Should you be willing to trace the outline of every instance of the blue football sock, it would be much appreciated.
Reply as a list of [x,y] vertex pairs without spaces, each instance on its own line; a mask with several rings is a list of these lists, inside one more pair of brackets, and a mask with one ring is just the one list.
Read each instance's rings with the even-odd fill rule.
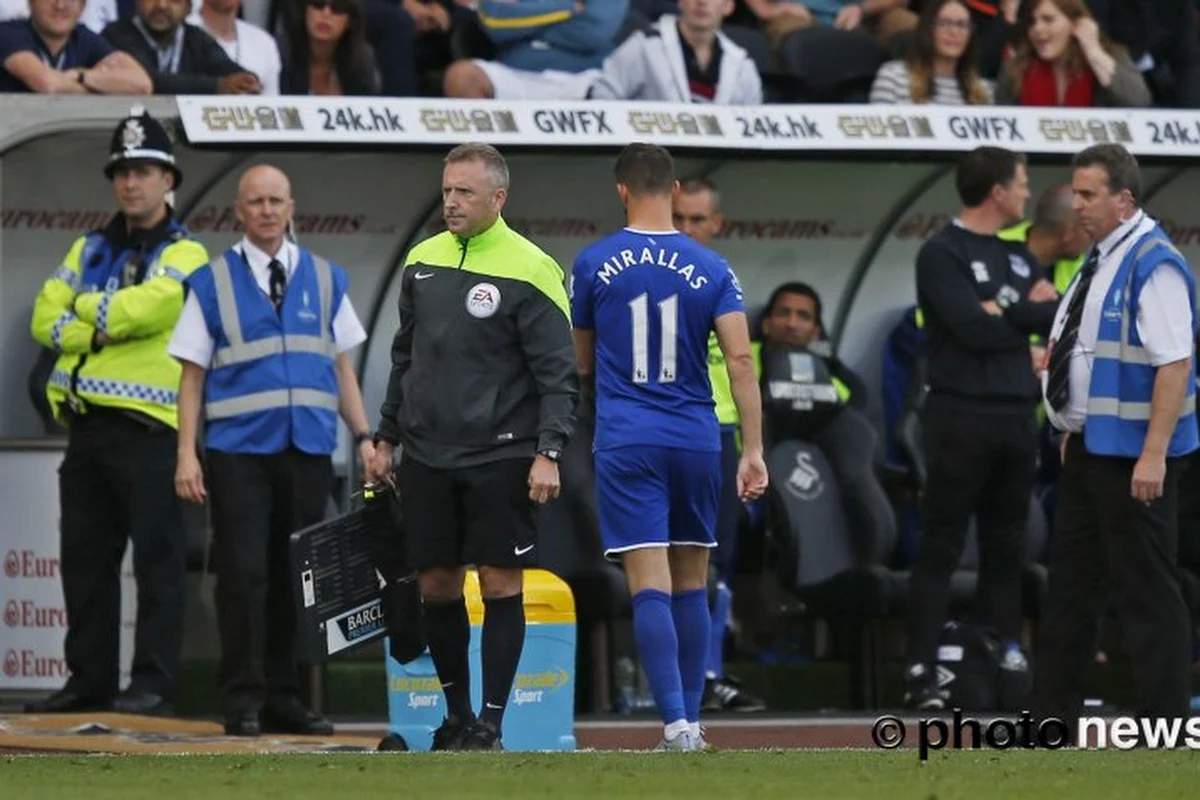
[[706,588],[676,593],[672,598],[672,612],[678,641],[679,667],[684,702],[688,722],[698,722],[705,681],[705,670],[710,634],[710,616]]
[[716,586],[715,596],[711,612],[711,623],[709,639],[707,668],[706,673],[716,678],[723,677],[723,665],[725,632],[728,622],[731,606],[732,593],[723,581],[719,581]]
[[687,718],[679,667],[679,645],[672,616],[671,598],[667,593],[653,589],[643,589],[632,597],[634,635],[641,663],[664,724],[670,724]]

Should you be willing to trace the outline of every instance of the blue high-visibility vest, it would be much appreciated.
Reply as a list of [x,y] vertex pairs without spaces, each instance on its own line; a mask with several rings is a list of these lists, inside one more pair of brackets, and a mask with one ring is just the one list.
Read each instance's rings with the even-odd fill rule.
[[187,282],[190,291],[195,292],[216,347],[205,385],[206,447],[217,451],[256,454],[280,453],[292,446],[305,453],[324,455],[333,453],[337,440],[338,385],[335,368],[336,346],[331,322],[346,292],[347,280],[344,271],[302,248],[278,315],[240,252],[232,248],[210,264],[194,272]]
[[[1089,391],[1084,438],[1088,451],[1095,454],[1139,458],[1148,428],[1156,373],[1143,346],[1135,323],[1141,291],[1155,268],[1177,269],[1186,281],[1192,317],[1193,341],[1196,333],[1196,305],[1195,282],[1186,261],[1156,223],[1154,229],[1140,237],[1129,249],[1110,285],[1102,307]],[[1196,364],[1193,358],[1184,407],[1168,445],[1167,456],[1183,456],[1200,448],[1195,405],[1196,389]]]

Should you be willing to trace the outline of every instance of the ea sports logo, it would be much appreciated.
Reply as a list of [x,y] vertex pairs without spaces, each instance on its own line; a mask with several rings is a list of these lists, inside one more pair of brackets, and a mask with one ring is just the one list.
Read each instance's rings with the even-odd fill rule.
[[468,291],[466,302],[466,309],[474,318],[483,319],[492,316],[498,309],[500,302],[500,291],[495,285],[488,283],[478,283]]
[[20,558],[16,551],[11,550],[5,555],[4,567],[4,571],[7,577],[12,578],[17,578],[20,574]]
[[10,677],[16,677],[20,671],[20,659],[17,652],[11,649],[6,652],[3,669],[5,674]]
[[5,623],[9,628],[17,627],[21,618],[20,609],[16,601],[11,600],[5,605],[4,618]]

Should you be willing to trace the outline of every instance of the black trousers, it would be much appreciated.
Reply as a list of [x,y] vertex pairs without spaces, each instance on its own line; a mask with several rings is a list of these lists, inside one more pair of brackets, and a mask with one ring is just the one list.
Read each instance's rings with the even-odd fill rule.
[[259,455],[207,451],[207,476],[213,531],[213,555],[216,578],[215,596],[221,651],[220,676],[226,717],[258,712],[265,706],[299,696],[299,667],[295,652],[296,617],[290,579],[289,538],[293,532],[323,521],[332,487],[332,466],[330,457],[311,455],[292,449],[279,454]]
[[1133,500],[1130,489],[1135,460],[1091,455],[1085,448],[1082,435],[1071,435],[1061,476],[1049,565],[1049,597],[1035,670],[1035,704],[1039,714],[1072,721],[1082,712],[1082,681],[1095,653],[1100,621],[1110,600],[1115,601],[1126,647],[1133,669],[1140,716],[1179,718],[1189,716],[1191,644],[1189,613],[1181,593],[1177,570],[1179,480],[1182,463],[1169,458],[1163,496],[1149,505]]
[[134,570],[137,586],[137,611],[131,687],[172,699],[178,678],[186,595],[186,545],[182,507],[173,486],[177,437],[175,431],[165,426],[153,427],[116,411],[95,407],[72,423],[67,449],[59,473],[61,505],[61,570],[68,625],[64,648],[71,675],[66,688],[83,696],[107,701],[118,693],[121,598],[120,571],[127,543],[132,540]]
[[961,560],[971,516],[975,517],[980,559],[976,602],[998,634],[1007,641],[1019,639],[1021,620],[1021,581],[1026,549],[1026,531],[1036,460],[1037,430],[1032,408],[1028,414],[976,413],[929,407],[922,421],[928,472],[922,506],[922,534],[910,581],[911,607],[908,632],[911,663],[933,664],[948,609],[950,579]]

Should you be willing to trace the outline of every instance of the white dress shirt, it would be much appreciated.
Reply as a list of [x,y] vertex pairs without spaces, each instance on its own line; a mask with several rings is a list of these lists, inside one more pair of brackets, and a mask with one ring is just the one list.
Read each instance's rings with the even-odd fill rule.
[[280,88],[281,58],[276,40],[262,28],[241,19],[235,19],[235,39],[226,41],[206,26],[204,19],[199,12],[199,2],[194,11],[187,21],[203,29],[213,37],[235,63],[257,76],[262,83],[262,96],[274,96],[279,94]]
[[[179,360],[191,362],[205,368],[210,367],[215,344],[195,294],[189,294],[168,346],[168,353]],[[268,298],[270,294],[269,283],[269,263],[274,258],[283,264],[289,282],[299,260],[299,247],[287,239],[278,252],[272,257],[244,238],[235,248],[243,253],[257,284]],[[367,335],[348,297],[344,296],[334,313],[332,325],[335,344],[339,353],[352,349],[366,340]]]
[[[1060,431],[1081,432],[1085,423],[1095,349],[1103,304],[1118,269],[1128,251],[1139,238],[1154,227],[1154,220],[1143,211],[1139,211],[1122,223],[1098,244],[1100,255],[1096,273],[1085,299],[1078,336],[1069,361],[1069,401],[1061,416],[1055,412],[1047,400],[1044,404],[1050,422]],[[1176,269],[1155,268],[1144,285],[1138,302],[1137,331],[1151,365],[1157,367],[1189,357],[1193,349],[1192,316],[1185,279]],[[1051,342],[1059,338],[1075,286],[1071,286],[1060,302],[1051,332]],[[1042,372],[1043,394],[1047,385],[1048,373]]]

